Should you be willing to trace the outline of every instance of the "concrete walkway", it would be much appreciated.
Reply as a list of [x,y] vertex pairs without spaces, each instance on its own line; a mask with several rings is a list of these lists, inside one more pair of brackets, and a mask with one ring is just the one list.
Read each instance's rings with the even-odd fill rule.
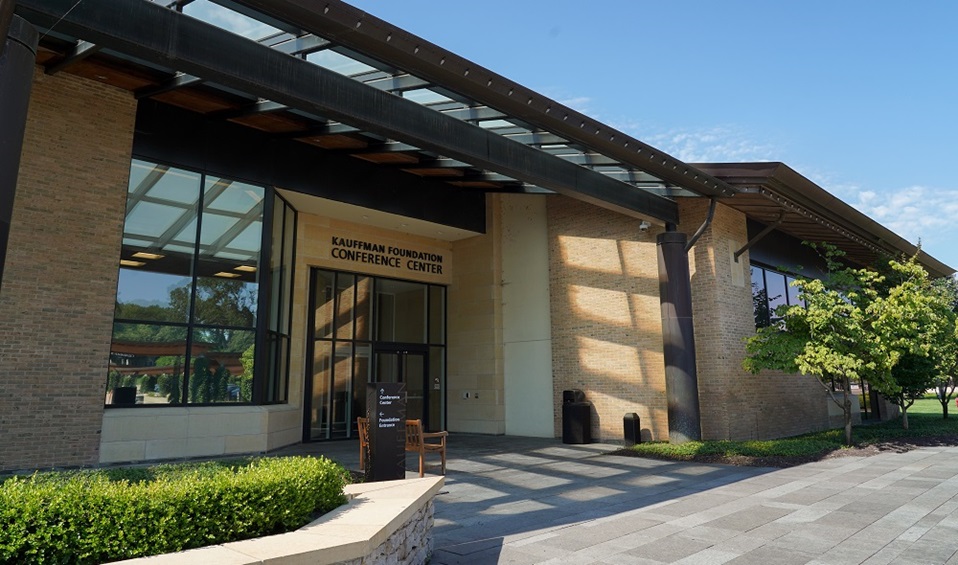
[[[446,486],[436,500],[433,564],[535,563],[656,564],[913,564],[958,563],[958,447],[921,449],[901,454],[838,458],[787,469],[756,468],[667,462],[607,455],[617,447],[608,444],[564,445],[558,440],[452,435]],[[354,469],[358,461],[356,442],[296,447],[297,451],[326,454]],[[407,469],[417,468],[410,457]]]

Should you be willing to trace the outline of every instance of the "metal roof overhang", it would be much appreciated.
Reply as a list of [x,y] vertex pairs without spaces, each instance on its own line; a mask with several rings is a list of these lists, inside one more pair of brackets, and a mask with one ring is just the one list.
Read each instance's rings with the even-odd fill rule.
[[644,143],[423,39],[347,4],[337,1],[321,3],[310,0],[216,0],[223,5],[241,5],[321,36],[368,56],[392,63],[406,71],[495,109],[624,163],[635,166],[665,181],[703,195],[714,196],[733,196],[734,189],[721,180]]
[[[782,221],[776,229],[803,241],[824,242],[830,243],[845,251],[849,259],[861,265],[870,265],[879,255],[912,256],[919,251],[917,247],[849,205],[783,163],[777,162],[755,163],[722,163],[694,164],[699,168],[727,182],[740,191],[734,198],[723,199],[722,203],[744,213],[748,217],[764,224],[771,224],[781,217]],[[919,261],[934,278],[951,275],[955,270],[921,250],[918,256]]]
[[[36,24],[85,41],[142,62],[185,73],[304,112],[316,114],[491,171],[634,217],[677,223],[678,211],[674,201],[463,121],[263,45],[145,0],[18,0],[16,12]],[[673,170],[672,175],[695,177],[705,187],[711,177],[687,165],[682,169],[679,162],[643,145],[661,165]],[[90,49],[78,44],[75,50],[89,56]],[[297,4],[276,0],[275,6],[286,7]],[[692,189],[696,182],[688,181],[681,186]],[[713,187],[728,186],[713,179]]]

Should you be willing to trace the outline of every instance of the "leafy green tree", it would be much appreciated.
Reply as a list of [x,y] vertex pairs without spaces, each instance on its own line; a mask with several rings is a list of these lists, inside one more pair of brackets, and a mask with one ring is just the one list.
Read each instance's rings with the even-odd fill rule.
[[189,397],[191,403],[211,403],[226,400],[228,396],[227,384],[229,383],[231,375],[228,369],[219,363],[204,356],[200,356],[195,360],[189,382]]
[[829,397],[841,407],[843,412],[846,444],[852,444],[852,419],[851,384],[867,379],[871,386],[887,396],[897,393],[901,388],[894,380],[892,369],[904,353],[927,355],[928,343],[920,326],[930,318],[930,299],[922,291],[921,268],[914,259],[904,262],[890,262],[889,267],[897,274],[895,283],[890,288],[884,276],[873,269],[854,269],[842,263],[843,252],[829,245],[811,245],[821,252],[827,266],[826,274],[821,280],[797,277],[794,283],[805,306],[781,306],[775,310],[782,322],[766,328],[759,328],[756,334],[746,340],[745,369],[753,373],[768,369],[816,376],[828,391],[830,382],[842,383],[842,397],[840,401],[829,391]]
[[169,404],[174,405],[182,404],[181,386],[182,380],[182,374],[178,371],[173,374],[164,373],[159,376],[157,382],[161,394],[167,397]]
[[250,345],[243,353],[241,357],[241,361],[243,368],[243,374],[239,377],[240,393],[240,399],[247,402],[251,401],[252,397],[252,392],[253,372],[255,360],[255,345]]
[[[878,343],[889,360],[887,366],[891,379],[881,379],[876,389],[899,406],[902,412],[902,426],[908,428],[907,409],[926,391],[935,386],[937,378],[936,361],[943,351],[954,324],[947,296],[935,288],[923,267],[918,263],[916,255],[903,262],[888,261],[894,275],[885,278],[887,294],[871,306],[876,318],[873,328],[878,338]],[[889,286],[886,281],[890,278],[896,283]]]
[[942,407],[942,415],[946,420],[949,416],[949,407],[956,391],[956,376],[958,376],[958,280],[954,276],[938,279],[932,283],[933,290],[940,294],[941,321],[938,329],[939,333],[933,337],[933,347],[931,356],[935,361],[935,387],[938,399]]
[[901,357],[896,365],[892,368],[891,372],[895,385],[894,392],[885,395],[902,409],[902,424],[904,429],[908,429],[908,416],[907,411],[927,390],[933,386],[935,378],[935,365],[933,360],[926,355],[911,353],[906,353]]
[[[256,299],[256,287],[242,281],[200,276],[196,281],[195,299],[193,303],[193,343],[204,347],[193,347],[192,360],[205,359],[200,351],[241,353],[252,347],[255,341]],[[114,342],[183,344],[184,354],[188,330],[182,325],[168,325],[169,321],[181,324],[190,320],[191,286],[187,284],[170,289],[168,305],[143,305],[131,303],[116,303],[116,315],[118,319],[141,320],[145,323],[116,323],[114,327]],[[208,359],[192,370],[188,383],[188,397],[190,402],[215,402],[228,399],[228,384],[235,380],[225,367],[209,367]],[[173,366],[176,373],[159,382],[161,393],[167,395],[172,404],[182,403],[182,356],[164,355],[146,362],[156,367]],[[243,382],[239,380],[240,394],[243,395]]]

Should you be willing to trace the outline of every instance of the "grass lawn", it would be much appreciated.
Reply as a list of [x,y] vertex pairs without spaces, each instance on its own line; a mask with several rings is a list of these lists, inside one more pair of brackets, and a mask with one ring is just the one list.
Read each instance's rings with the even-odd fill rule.
[[958,444],[958,410],[951,404],[948,419],[942,419],[941,404],[932,396],[917,401],[908,411],[909,430],[902,429],[900,418],[883,423],[854,426],[853,433],[855,447],[849,448],[843,445],[844,433],[842,429],[838,429],[773,440],[688,442],[680,445],[658,442],[638,444],[632,448],[622,450],[617,454],[678,460],[690,460],[752,465],[789,466],[823,458],[843,451],[873,449],[892,443],[905,446],[950,443]]

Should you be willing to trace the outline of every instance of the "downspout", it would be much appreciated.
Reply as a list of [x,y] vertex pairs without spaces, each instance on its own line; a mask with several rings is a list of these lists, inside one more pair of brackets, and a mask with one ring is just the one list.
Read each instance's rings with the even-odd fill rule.
[[685,250],[686,252],[690,251],[693,246],[711,224],[715,211],[717,200],[715,197],[711,197],[709,208],[706,219],[703,223],[693,235],[686,245]]
[[14,13],[14,0],[0,0],[0,58],[2,58],[10,27]]
[[669,436],[670,443],[682,443],[701,439],[701,417],[698,388],[690,274],[688,252],[710,225],[714,216],[717,200],[713,197],[705,220],[690,240],[685,233],[678,232],[675,224],[667,223],[665,232],[658,235],[657,240],[660,303],[661,308]]
[[669,437],[670,443],[680,443],[701,439],[701,424],[692,315],[691,289],[686,234],[679,232],[674,224],[666,224],[666,231],[657,236],[657,247],[660,297]]

